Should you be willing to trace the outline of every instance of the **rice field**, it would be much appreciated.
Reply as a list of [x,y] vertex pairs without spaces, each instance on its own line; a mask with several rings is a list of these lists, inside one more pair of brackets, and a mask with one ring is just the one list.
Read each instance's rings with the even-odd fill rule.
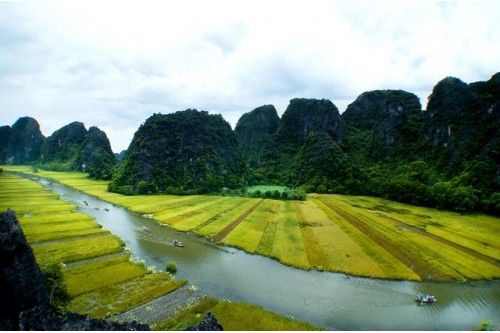
[[[144,265],[131,262],[129,254],[125,251],[123,242],[86,215],[75,211],[76,206],[60,199],[59,196],[45,189],[42,185],[27,179],[8,173],[2,173],[0,177],[0,212],[9,209],[14,210],[37,261],[42,270],[55,265],[61,269],[63,283],[70,298],[68,310],[90,315],[95,318],[104,318],[113,314],[125,311],[179,288],[187,282],[183,280],[175,281],[167,273],[151,273]],[[96,183],[91,183],[87,188],[93,188]],[[100,189],[103,184],[98,184]],[[75,178],[65,176],[69,179]]]
[[112,203],[124,206],[134,212],[145,214],[159,222],[181,231],[193,231],[216,242],[240,248],[248,252],[271,257],[285,264],[303,269],[312,269],[339,272],[358,276],[387,279],[448,281],[470,279],[491,279],[500,277],[500,243],[500,218],[478,214],[462,215],[455,213],[397,203],[377,198],[356,196],[311,194],[306,201],[287,201],[267,199],[199,195],[191,196],[152,195],[148,196],[126,196],[106,192],[107,182],[92,181],[81,173],[63,173],[40,171],[39,175],[53,179]]

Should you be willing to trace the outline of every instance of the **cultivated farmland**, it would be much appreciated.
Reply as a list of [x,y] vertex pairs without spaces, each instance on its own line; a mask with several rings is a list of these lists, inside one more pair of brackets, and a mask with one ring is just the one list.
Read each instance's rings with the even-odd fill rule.
[[[130,261],[130,253],[125,250],[123,241],[103,228],[87,215],[76,212],[76,206],[64,201],[38,183],[3,171],[0,175],[0,212],[9,209],[14,210],[28,241],[32,247],[37,261],[43,271],[55,269],[61,272],[63,285],[69,298],[68,310],[88,315],[94,318],[110,318],[114,320],[135,320],[150,324],[151,329],[180,329],[199,323],[207,311],[216,312],[222,319],[218,319],[224,327],[233,327],[236,323],[246,330],[317,330],[318,327],[267,311],[260,307],[244,303],[230,303],[196,295],[192,289],[185,287],[186,280],[175,280],[168,274],[148,270],[144,265]],[[125,206],[132,203],[142,205],[142,209],[148,212],[162,206],[159,202],[164,202],[167,197],[167,207],[188,207],[195,211],[199,209],[199,205],[214,205],[213,199],[202,196],[194,197],[155,196],[143,197],[129,197],[108,193],[105,182],[90,181],[84,174],[68,173],[51,173],[39,172],[43,176],[50,176],[77,189],[99,196],[106,196],[109,201],[115,200]],[[166,319],[162,313],[167,309],[161,305],[172,299],[183,301],[185,305],[175,309]],[[144,308],[151,320],[127,315],[138,308]],[[234,210],[238,213],[236,202],[229,203],[229,197],[227,205],[219,202],[221,209]],[[2,168],[26,173],[30,173],[29,168],[9,166]],[[254,318],[265,318],[265,321],[256,322]],[[160,306],[148,305],[152,302],[157,302]],[[198,223],[191,223],[195,227],[202,228]],[[158,208],[158,212],[164,212],[164,208]],[[181,226],[184,219],[178,218]]]
[[286,264],[300,268],[334,271],[360,276],[389,279],[424,280],[439,280],[490,279],[500,277],[500,245],[497,240],[500,235],[500,222],[499,218],[478,214],[466,215],[401,204],[377,198],[336,195],[309,195],[307,201],[287,201],[267,199],[197,195],[180,197],[164,195],[138,196],[128,197],[106,191],[106,182],[92,181],[81,173],[63,173],[40,171],[38,175],[52,178],[60,182],[136,212],[150,216],[159,222],[178,230],[195,232],[214,241],[238,247],[248,252],[272,257]]

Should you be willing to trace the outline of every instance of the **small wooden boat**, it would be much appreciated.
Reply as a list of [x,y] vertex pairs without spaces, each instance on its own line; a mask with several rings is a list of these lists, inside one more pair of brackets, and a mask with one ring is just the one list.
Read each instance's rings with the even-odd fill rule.
[[145,232],[150,232],[150,229],[148,227],[144,226],[143,229]]
[[183,243],[181,241],[175,240],[174,241],[174,246],[183,247],[184,247]]
[[437,301],[437,299],[432,295],[425,295],[421,293],[418,293],[415,300],[418,302],[423,303],[433,303]]

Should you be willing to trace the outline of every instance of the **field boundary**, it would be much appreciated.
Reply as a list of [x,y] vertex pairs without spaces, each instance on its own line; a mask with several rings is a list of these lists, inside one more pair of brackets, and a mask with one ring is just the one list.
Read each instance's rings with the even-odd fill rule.
[[[373,229],[366,226],[362,223],[358,221],[352,216],[343,210],[329,202],[324,202],[327,206],[349,223],[362,232],[365,236],[370,238],[396,258],[398,260],[418,275],[421,280],[425,280],[429,273],[429,270],[435,271],[425,260],[411,253],[403,247],[399,247],[392,242],[389,238],[385,237]],[[439,272],[433,272],[434,275]],[[444,276],[445,278],[449,278],[448,276]],[[441,275],[445,275],[442,272]]]
[[474,251],[474,250],[451,241],[434,234],[428,232],[407,224],[394,218],[385,215],[380,213],[377,213],[379,217],[381,217],[396,224],[397,226],[405,228],[411,231],[430,238],[443,243],[458,250],[466,253],[484,261],[490,263],[497,266],[500,262],[494,258],[488,256],[484,254]]
[[257,203],[246,211],[235,220],[228,225],[218,233],[214,236],[213,240],[216,242],[220,242],[221,241],[232,231],[250,215],[263,201],[265,199],[260,199]]

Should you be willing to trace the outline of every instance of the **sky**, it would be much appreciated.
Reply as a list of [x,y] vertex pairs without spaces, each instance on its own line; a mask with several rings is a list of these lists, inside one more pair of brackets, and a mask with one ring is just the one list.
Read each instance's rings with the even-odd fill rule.
[[45,136],[74,121],[82,121],[86,127],[96,126],[105,131],[115,152],[127,149],[136,130],[154,113],[165,114],[192,108],[221,114],[234,128],[241,115],[263,105],[273,104],[281,117],[292,98],[330,99],[342,113],[362,92],[380,89],[401,89],[418,95],[424,109],[435,84],[447,76],[454,76],[467,83],[487,80],[500,69],[500,1],[431,1],[237,0],[143,0],[139,1],[89,0],[65,1],[0,1],[0,125],[12,126],[19,117],[28,116],[36,118]]

